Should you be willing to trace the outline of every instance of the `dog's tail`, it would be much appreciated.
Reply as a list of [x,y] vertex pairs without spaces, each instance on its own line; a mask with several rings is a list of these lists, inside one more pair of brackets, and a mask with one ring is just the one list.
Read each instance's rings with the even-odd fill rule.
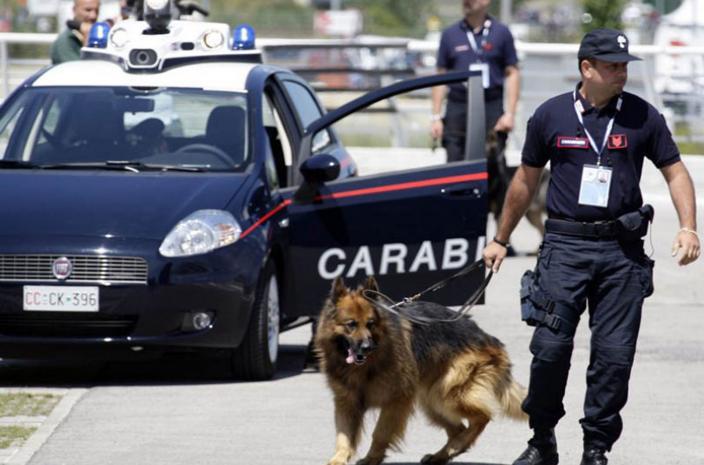
[[527,421],[529,416],[522,410],[521,405],[527,394],[526,388],[519,384],[511,377],[505,390],[501,394],[500,402],[505,415],[511,418],[518,420]]

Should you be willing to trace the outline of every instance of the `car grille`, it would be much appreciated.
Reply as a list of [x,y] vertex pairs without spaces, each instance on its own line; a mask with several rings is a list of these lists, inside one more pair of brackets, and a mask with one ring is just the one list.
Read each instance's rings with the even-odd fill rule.
[[45,315],[33,315],[24,313],[20,315],[0,314],[0,334],[7,336],[30,337],[82,337],[87,338],[122,337],[130,335],[136,325],[137,316],[119,315],[114,316],[108,315],[91,315],[54,313]]
[[[74,267],[69,277],[62,281],[68,283],[128,284],[147,284],[148,266],[144,259],[136,257],[90,256],[70,256],[66,256],[71,262]],[[0,255],[0,282],[23,282],[58,281],[53,273],[52,266],[55,260],[63,256],[59,255]]]

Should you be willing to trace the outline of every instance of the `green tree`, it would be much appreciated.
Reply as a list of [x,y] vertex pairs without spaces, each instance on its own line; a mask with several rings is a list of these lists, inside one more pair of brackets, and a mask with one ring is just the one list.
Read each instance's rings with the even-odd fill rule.
[[370,33],[391,36],[422,36],[425,31],[426,20],[434,10],[434,3],[426,0],[346,0],[342,3],[347,7],[357,8],[363,11],[365,32]]
[[585,32],[597,28],[609,28],[622,29],[621,15],[627,0],[583,0],[584,12],[592,18],[591,22],[583,23],[583,28]]
[[210,0],[209,4],[211,13],[209,20],[217,22],[225,22],[232,25],[243,23],[249,23],[255,28],[258,37],[310,37],[313,30],[313,13],[312,9],[299,6],[291,0]]

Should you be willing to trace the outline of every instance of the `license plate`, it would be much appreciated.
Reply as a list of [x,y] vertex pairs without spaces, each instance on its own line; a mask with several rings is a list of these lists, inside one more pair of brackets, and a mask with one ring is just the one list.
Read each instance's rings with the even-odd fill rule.
[[23,286],[23,309],[27,311],[60,311],[83,312],[97,312],[99,309],[99,287],[69,286]]

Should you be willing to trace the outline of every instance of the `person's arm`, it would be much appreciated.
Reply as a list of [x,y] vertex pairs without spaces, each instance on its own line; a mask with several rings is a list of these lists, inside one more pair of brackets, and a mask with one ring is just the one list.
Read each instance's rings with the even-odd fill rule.
[[518,101],[520,94],[520,72],[517,66],[513,65],[507,67],[505,71],[505,77],[504,86],[506,94],[506,109],[504,113],[497,121],[494,130],[504,132],[511,132],[515,125],[515,117]]
[[58,64],[70,61],[78,60],[80,57],[80,48],[72,43],[73,39],[69,36],[64,36],[62,35],[56,40],[52,46],[51,55],[53,64]]
[[[441,138],[443,133],[442,110],[442,105],[447,93],[447,86],[443,85],[439,86],[433,87],[431,91],[431,106],[432,110],[431,121],[431,136],[433,139],[437,139]],[[443,74],[447,72],[447,70],[443,68],[437,68],[437,74]]]
[[88,39],[90,34],[90,31],[94,23],[86,22],[82,22],[79,29],[77,31],[76,37],[80,40],[83,46],[87,46]]
[[492,272],[497,273],[507,253],[506,247],[496,241],[507,244],[514,229],[527,210],[538,186],[543,168],[532,167],[521,163],[515,174],[509,187],[495,238],[484,248],[483,255],[485,266],[492,268]]
[[661,168],[661,171],[668,185],[671,197],[679,218],[680,229],[677,234],[673,243],[672,252],[673,257],[679,254],[678,265],[686,265],[693,262],[699,257],[701,249],[698,235],[696,231],[696,201],[693,182],[683,162],[679,161]]

